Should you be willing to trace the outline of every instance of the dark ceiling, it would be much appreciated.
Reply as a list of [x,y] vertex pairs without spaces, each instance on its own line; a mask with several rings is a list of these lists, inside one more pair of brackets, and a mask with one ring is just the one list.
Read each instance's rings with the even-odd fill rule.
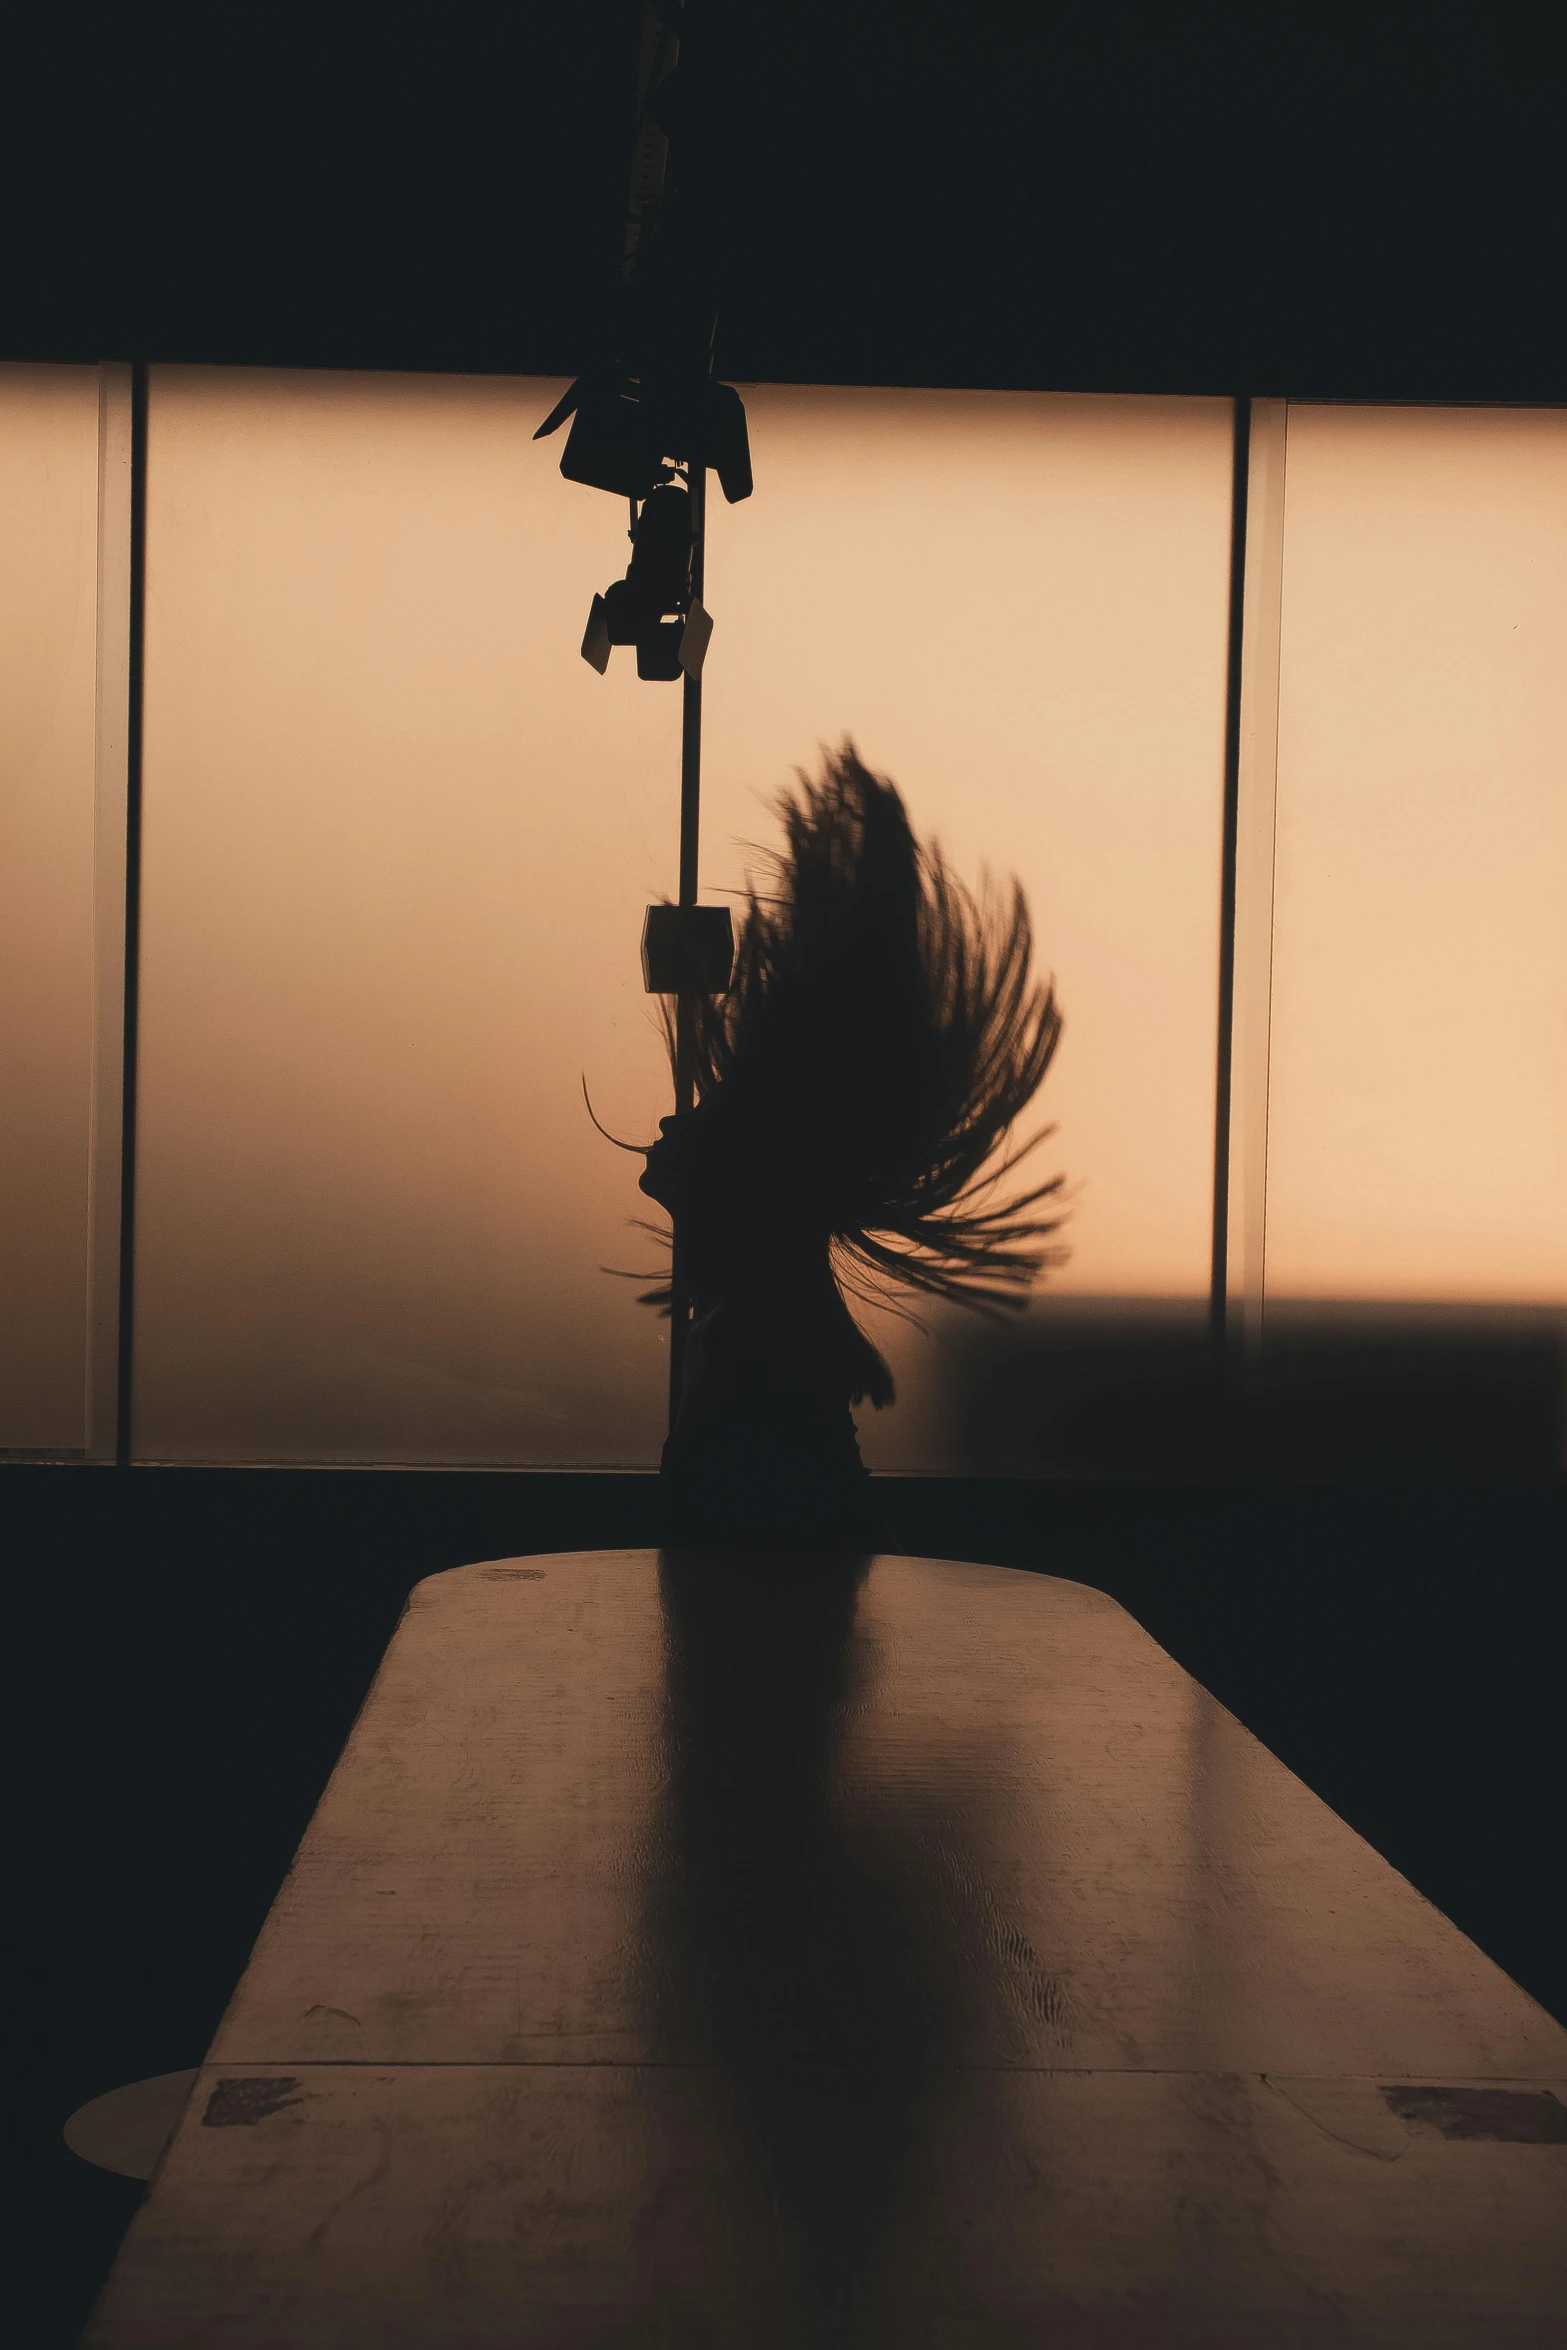
[[[734,378],[1551,401],[1567,393],[1567,9],[1512,0],[1334,0],[1311,11],[1232,0],[1049,0],[1004,8],[988,0],[692,0],[687,111],[677,150],[727,263],[718,364]],[[10,93],[4,352],[23,359],[108,357],[524,372],[571,371],[584,355],[615,272],[634,107],[639,0],[208,0],[157,9],[128,0],[14,0],[0,35]]]

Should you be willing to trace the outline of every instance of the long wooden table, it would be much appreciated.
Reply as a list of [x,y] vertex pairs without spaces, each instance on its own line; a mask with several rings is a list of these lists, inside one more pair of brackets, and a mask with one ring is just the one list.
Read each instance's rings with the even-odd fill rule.
[[94,2350],[665,2350],[938,2350],[1391,2345],[1557,2350],[1567,2338],[1567,2035],[1198,1686],[1107,1596],[1052,1577],[905,1557],[836,1563],[635,1551],[524,1558],[450,1571],[417,1587],[86,2334]]

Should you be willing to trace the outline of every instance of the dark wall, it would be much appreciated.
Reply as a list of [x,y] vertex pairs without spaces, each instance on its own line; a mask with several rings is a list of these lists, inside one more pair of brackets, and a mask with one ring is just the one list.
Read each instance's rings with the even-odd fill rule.
[[1251,1367],[1238,1348],[1223,1386],[1216,1379],[1206,1300],[1054,1296],[1046,1292],[1020,1320],[1000,1327],[965,1316],[930,1354],[939,1412],[957,1462],[982,1476],[1304,1479],[1551,1481],[1567,1467],[1567,1311],[1550,1307],[1286,1300],[1268,1303],[1262,1348]]
[[[1310,9],[1160,0],[977,0],[963,9],[907,0],[693,0],[676,153],[727,280],[720,370],[736,378],[1549,401],[1567,392],[1562,216],[1567,206],[1567,17],[1535,0],[1320,0]],[[126,0],[17,0],[0,31],[7,88],[5,352],[20,357],[111,357],[527,372],[577,369],[616,271],[634,104],[640,0],[233,0],[208,8]]]
[[[135,2187],[75,2162],[57,2136],[74,2105],[112,2086],[199,2060],[413,1583],[426,1573],[488,1555],[656,1542],[658,1483],[649,1476],[151,1469],[116,1471],[0,1468],[8,1584],[9,1711],[19,1733],[12,1835],[18,2030],[9,2139],[22,2260],[8,2304],[38,2311],[30,2342],[71,2342],[138,2197]],[[1556,1853],[1564,1778],[1559,1727],[1567,1493],[1552,1485],[1107,1484],[890,1480],[882,1488],[895,1534],[908,1549],[1056,1572],[1113,1592],[1215,1694],[1547,2006],[1567,2016],[1567,1920]]]

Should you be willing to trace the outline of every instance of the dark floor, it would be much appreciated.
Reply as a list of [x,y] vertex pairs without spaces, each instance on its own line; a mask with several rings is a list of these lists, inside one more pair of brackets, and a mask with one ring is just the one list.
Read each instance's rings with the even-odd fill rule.
[[[57,2133],[73,2106],[108,2087],[198,2061],[414,1580],[443,1566],[506,1553],[656,1542],[657,1482],[646,1476],[203,1470],[102,1470],[0,1468],[10,1574],[10,1708],[22,1731],[13,1772],[18,2045],[10,2064],[18,2268],[8,2306],[37,2312],[21,2339],[37,2346],[72,2343],[140,2191],[71,2158]],[[1545,2005],[1567,2018],[1567,1911],[1556,1850],[1564,1779],[1561,1710],[1567,1495],[1560,1485],[1341,1486],[888,1482],[884,1499],[902,1548],[1055,1571],[1113,1592],[1208,1687]]]

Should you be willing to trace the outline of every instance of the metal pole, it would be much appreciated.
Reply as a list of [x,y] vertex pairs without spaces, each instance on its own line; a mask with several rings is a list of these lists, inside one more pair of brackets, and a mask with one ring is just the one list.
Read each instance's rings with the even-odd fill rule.
[[1217,1052],[1210,1325],[1216,1381],[1222,1394],[1226,1383],[1229,1270],[1229,1213],[1235,997],[1237,878],[1242,672],[1244,641],[1246,547],[1252,402],[1248,396],[1234,400],[1232,496],[1222,830]]
[[[702,687],[700,677],[685,673],[683,680],[681,797],[678,903],[683,906],[696,905],[698,892],[698,872]],[[690,582],[692,603],[701,602],[704,588],[706,467],[693,463],[690,473],[692,548]]]
[[[700,677],[687,672],[683,678],[678,904],[683,907],[696,906],[698,895],[702,689]],[[682,1393],[690,1304],[677,1234],[672,1250],[671,1291],[669,1422],[673,1428]],[[694,1102],[695,994],[688,986],[678,993],[676,1003],[676,1113],[690,1110]],[[702,600],[704,582],[706,466],[693,460],[689,474],[692,511],[691,602]]]
[[139,1022],[139,930],[140,926],[146,589],[147,484],[149,372],[146,362],[136,362],[132,370],[129,659],[129,700],[126,751],[127,787],[125,891],[117,1386],[115,1460],[121,1468],[130,1464],[133,1420],[136,1129]]

